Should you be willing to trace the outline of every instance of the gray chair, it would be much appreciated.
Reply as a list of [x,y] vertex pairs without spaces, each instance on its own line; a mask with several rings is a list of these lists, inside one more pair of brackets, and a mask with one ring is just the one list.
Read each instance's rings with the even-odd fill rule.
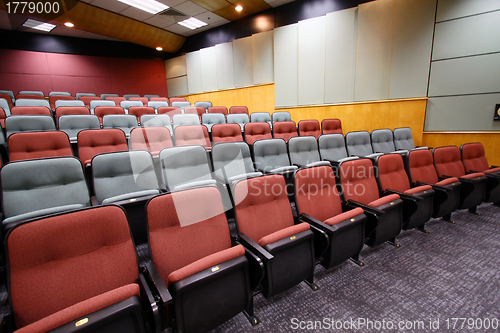
[[156,114],[157,112],[158,114],[158,108],[163,107],[167,107],[169,106],[168,102],[162,101],[149,101],[147,105],[147,106],[155,108],[154,109]]
[[17,116],[11,116],[6,118],[5,123],[7,138],[11,135],[15,133],[22,132],[45,131],[52,131],[56,130],[55,124],[53,118],[47,115],[21,115]]
[[50,111],[51,109],[50,102],[44,99],[17,99],[15,103],[15,106],[42,106],[47,107]]
[[228,114],[227,117],[227,123],[234,123],[239,125],[242,131],[244,131],[244,128],[245,124],[249,122],[249,118],[247,114],[241,113],[239,114]]
[[177,102],[172,102],[171,105],[173,107],[179,107],[182,111],[183,112],[185,107],[187,107],[191,106],[190,102],[186,101],[181,101]]
[[19,91],[18,95],[37,95],[45,97],[44,93],[41,91]]
[[93,129],[100,129],[100,125],[99,118],[94,115],[64,115],[59,118],[59,129],[67,134],[72,144],[77,142],[78,133],[82,130]]
[[202,115],[202,124],[206,126],[209,132],[211,132],[212,126],[216,124],[222,124],[226,123],[226,121],[224,115],[220,113],[207,113]]
[[55,108],[62,107],[83,106],[85,106],[84,102],[80,100],[56,100],[55,103]]
[[[396,151],[393,139],[393,132],[389,129],[379,129],[371,132],[371,140],[372,148],[375,153],[392,153]],[[399,152],[404,152],[403,150]]]
[[76,93],[75,97],[77,100],[81,97],[96,97],[98,96],[94,93]]
[[155,115],[151,114],[146,114],[141,116],[140,120],[142,128],[143,127],[165,127],[169,129],[170,133],[173,133],[172,126],[170,119],[170,117],[166,114]]
[[211,102],[207,101],[198,101],[193,105],[196,107],[201,107],[205,108],[205,112],[208,113],[208,108],[213,106]]
[[272,123],[270,114],[267,112],[255,112],[250,115],[250,122],[268,122],[272,129]]
[[331,164],[327,161],[322,161],[319,154],[317,139],[313,136],[304,136],[302,137],[293,137],[289,139],[288,144],[289,155],[291,163],[300,167],[330,166]]
[[[127,101],[122,101],[120,102],[120,106],[126,111],[124,112],[128,114],[128,109],[131,107],[136,106],[140,106],[140,107],[144,106],[142,102],[140,101],[133,101],[125,100]],[[133,95],[132,97],[134,97]]]
[[201,146],[181,146],[162,149],[160,153],[160,157],[163,181],[170,191],[178,191],[190,188],[209,186],[216,185],[216,181],[212,177],[205,148]]
[[2,168],[0,172],[2,187],[3,210],[6,218],[2,221],[4,228],[11,223],[37,217],[90,206],[90,199],[81,162],[72,156],[55,158],[19,161],[9,163]]
[[290,160],[287,151],[286,142],[282,139],[267,139],[263,140],[258,140],[253,143],[253,150],[256,169],[265,173],[282,173],[293,172],[299,168],[290,164]]
[[5,94],[11,97],[12,101],[13,104],[15,101],[15,96],[13,92],[9,90],[0,90],[0,94]]
[[6,99],[4,98],[0,98],[0,109],[1,107],[4,111],[6,116],[9,117],[11,114],[9,105]]
[[148,99],[149,102],[151,98],[156,98],[160,97],[159,95],[149,94],[145,94],[144,97]]
[[173,127],[174,129],[179,126],[197,125],[201,125],[200,124],[199,118],[197,114],[177,114],[173,116]]
[[272,122],[285,121],[291,121],[291,116],[289,112],[274,112],[272,115]]
[[132,97],[142,97],[138,94],[124,94],[123,97],[128,100]]
[[428,147],[420,147],[416,148],[414,143],[411,129],[407,127],[403,127],[405,128],[395,128],[393,132],[394,138],[394,142],[396,150],[409,150],[407,151],[414,149],[428,149]]
[[362,157],[375,158],[376,156],[383,155],[383,153],[374,153],[371,144],[370,138],[370,134],[366,131],[358,131],[354,132],[350,132],[345,135],[346,142],[346,148],[349,156],[355,156]]
[[70,92],[61,92],[51,91],[53,92],[49,92],[49,97],[52,96],[72,96]]
[[133,115],[113,114],[103,116],[102,124],[103,128],[107,129],[111,129],[115,128],[123,130],[128,140],[130,136],[130,131],[134,128],[138,127],[137,117]]
[[359,158],[360,157],[348,157],[346,149],[344,136],[341,134],[327,134],[323,135],[320,135],[318,139],[319,150],[321,159],[326,161],[339,163],[347,160]]
[[89,104],[90,106],[90,110],[91,114],[94,114],[94,111],[95,107],[102,106],[116,106],[116,104],[114,101],[110,100],[91,100]]
[[108,97],[121,97],[117,94],[101,94],[101,100],[105,100]]
[[244,142],[226,142],[224,143],[219,143],[214,145],[212,149],[212,156],[214,168],[214,172],[217,177],[224,180],[227,184],[231,184],[241,179],[254,177],[263,175],[255,170],[251,156],[249,146]]

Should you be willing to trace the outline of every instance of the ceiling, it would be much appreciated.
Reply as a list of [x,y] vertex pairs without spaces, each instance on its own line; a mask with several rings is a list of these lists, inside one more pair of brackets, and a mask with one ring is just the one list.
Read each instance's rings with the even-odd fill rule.
[[[167,52],[176,52],[182,45],[186,37],[202,32],[255,13],[296,0],[157,0],[179,13],[186,16],[174,15],[154,15],[116,0],[80,0],[73,9],[56,18],[47,19],[43,17],[38,18],[58,25],[49,33],[23,27],[22,25],[26,19],[25,15],[8,14],[0,3],[0,29],[15,30],[76,37],[126,41],[153,48],[160,46]],[[176,23],[190,17],[194,17],[208,24],[193,31]],[[67,20],[75,24],[75,28],[68,28],[63,25]],[[235,5],[241,5],[243,10],[239,12],[235,10]]]

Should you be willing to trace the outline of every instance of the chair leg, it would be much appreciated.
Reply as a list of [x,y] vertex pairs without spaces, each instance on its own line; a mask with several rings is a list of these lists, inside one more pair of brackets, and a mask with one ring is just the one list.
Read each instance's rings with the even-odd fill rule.
[[418,230],[419,231],[427,234],[430,233],[429,231],[425,229],[425,224],[422,225],[417,227],[416,226],[416,230]]
[[309,287],[314,291],[320,290],[319,289],[319,288],[314,282],[314,276],[312,273],[312,275],[305,280],[304,280]]
[[253,296],[250,301],[249,305],[245,311],[243,312],[247,319],[248,319],[252,326],[255,326],[260,323],[259,322],[258,318],[254,315],[253,298]]
[[400,245],[396,243],[396,238],[393,238],[389,240],[388,239],[387,243],[398,248],[400,247]]
[[451,220],[451,213],[442,217],[442,220],[450,223],[455,224],[455,222]]
[[477,206],[475,206],[473,207],[468,209],[469,212],[475,215],[478,215],[479,217],[480,213],[477,213]]
[[351,261],[359,266],[364,266],[364,263],[359,260],[359,254],[357,254],[357,255],[350,258],[349,258]]

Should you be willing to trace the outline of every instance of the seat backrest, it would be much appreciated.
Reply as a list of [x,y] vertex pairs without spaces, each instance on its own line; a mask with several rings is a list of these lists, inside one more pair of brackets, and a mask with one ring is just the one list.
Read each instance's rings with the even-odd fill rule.
[[176,146],[200,145],[206,148],[210,148],[211,146],[210,140],[207,128],[203,125],[188,125],[184,126],[179,126],[174,129],[175,142]]
[[149,101],[148,98],[144,97],[131,97],[127,100],[134,101],[138,101],[143,102],[141,103],[145,106],[147,105]]
[[203,114],[207,113],[206,112],[205,108],[201,107],[200,107],[189,106],[184,108],[184,114],[195,114],[199,116],[200,121]]
[[373,201],[379,199],[379,192],[377,183],[375,177],[373,165],[372,161],[370,159],[362,158],[361,159],[349,160],[341,163],[339,172],[340,181],[344,198],[346,201],[353,200],[362,203],[366,205]]
[[83,106],[62,106],[56,108],[56,119],[57,123],[59,122],[59,118],[64,115],[90,115],[90,111],[87,107]]
[[94,93],[76,93],[75,97],[77,100],[81,98],[79,97],[96,97],[98,96]]
[[[294,225],[293,217],[289,201],[288,200],[286,186],[284,177],[277,175],[266,176],[247,179],[238,182],[234,187],[235,213],[239,232],[243,233],[258,243],[261,238],[265,236]],[[272,191],[265,191],[266,186],[273,189]]]
[[81,100],[65,100],[59,99],[61,100],[56,100],[54,104],[56,110],[60,107],[75,107],[79,106],[80,107],[85,106],[85,103]]
[[245,140],[249,145],[253,145],[254,142],[258,140],[267,139],[271,139],[272,137],[271,129],[269,124],[267,123],[246,123],[244,127]]
[[[81,96],[79,99],[79,101],[84,103],[84,105],[90,109],[90,102],[95,100],[100,101],[101,99],[99,97],[95,96]],[[56,106],[57,108],[57,103]]]
[[4,94],[9,96],[11,99],[13,103],[15,100],[15,96],[13,92],[14,91],[6,90],[0,90],[0,94]]
[[196,107],[203,107],[205,110],[205,112],[208,112],[208,108],[211,107],[212,107],[212,103],[209,101],[198,101],[194,103],[195,108]]
[[272,113],[272,121],[273,123],[283,121],[292,121],[290,113],[285,111],[279,111],[281,112],[276,112]]
[[321,159],[324,160],[338,161],[341,159],[348,157],[345,145],[344,136],[341,134],[323,134],[318,139],[319,150]]
[[106,107],[114,106],[112,107],[116,106],[116,103],[114,101],[106,100],[93,100],[89,103],[91,113],[94,114],[94,111],[96,107],[103,106],[108,106]]
[[273,130],[274,138],[280,138],[288,142],[289,139],[293,137],[297,137],[298,135],[296,126],[295,122],[291,121],[281,121],[273,124]]
[[176,107],[159,107],[157,111],[158,114],[167,114],[171,118],[171,122],[173,120],[173,116],[177,114],[182,114],[182,110],[180,108]]
[[389,129],[379,129],[371,132],[371,140],[373,152],[378,153],[390,153],[396,151],[393,139],[393,132]]
[[[24,99],[28,100],[30,99],[41,100],[45,100],[45,97],[41,95],[31,94],[17,94],[15,98],[17,102],[18,99]],[[24,106],[26,105],[21,105]]]
[[256,165],[256,167],[262,170],[270,170],[281,167],[290,166],[290,162],[285,141],[282,139],[268,139],[264,140],[259,140],[254,143],[253,148],[254,158]]
[[218,124],[222,124],[226,123],[225,117],[223,114],[215,113],[206,113],[202,115],[202,123],[206,126],[210,133],[213,125]]
[[247,106],[231,106],[229,110],[229,113],[232,114],[246,114],[247,116],[249,115],[249,111]]
[[242,135],[240,126],[237,124],[228,124],[222,123],[224,124],[216,124],[212,126],[212,139],[213,143],[243,141],[243,137]]
[[130,137],[130,145],[132,150],[146,150],[153,155],[158,155],[160,151],[164,148],[171,147],[173,146],[171,135],[169,129],[165,127],[140,127],[132,129]]
[[51,116],[45,115],[22,115],[18,116],[10,116],[5,119],[5,129],[6,127],[7,139],[12,133],[22,132],[45,131],[51,131],[56,130],[54,122]]
[[167,107],[169,106],[168,102],[160,101],[149,101],[146,106],[153,107],[156,113],[160,107]]
[[129,109],[129,108],[135,106],[142,107],[143,105],[144,104],[140,101],[136,101],[126,100],[120,102],[120,106],[124,109],[127,114]]
[[459,148],[455,146],[445,146],[436,148],[432,151],[434,159],[434,163],[438,176],[442,177],[443,176],[461,177],[465,175],[465,169],[461,160],[461,156]]
[[247,114],[243,113],[238,113],[236,114],[228,114],[226,118],[227,118],[227,123],[232,123],[239,124],[242,129],[245,124],[249,122],[249,118]]
[[211,106],[213,107],[209,107],[208,110],[209,113],[220,113],[226,116],[228,115],[228,112],[227,107],[223,106]]
[[9,95],[0,93],[0,99],[4,99],[8,105],[10,109],[11,108],[14,106],[14,102],[13,101]]
[[306,165],[310,163],[321,161],[319,154],[318,148],[318,144],[316,138],[312,136],[305,136],[301,137],[297,137],[291,138],[288,142],[288,148],[289,152],[290,160],[292,164]]
[[317,167],[301,169],[297,171],[294,178],[295,182],[295,191],[296,203],[299,214],[305,213],[321,221],[323,221],[342,213],[342,207],[339,194],[336,188],[335,175],[333,169],[327,166],[319,166]]
[[50,110],[46,107],[42,106],[16,106],[11,109],[11,115],[15,116],[16,115],[45,115],[50,116],[52,115]]
[[98,129],[94,130],[83,130],[78,133],[78,151],[79,157],[84,166],[89,163],[96,154],[118,151],[128,151],[127,141],[124,132],[119,129]]
[[41,91],[19,91],[18,95],[37,95],[43,97],[45,97],[44,93]]
[[173,127],[175,128],[179,126],[194,125],[199,125],[200,121],[198,116],[194,114],[175,114],[173,117]]
[[175,147],[163,149],[160,153],[160,157],[162,170],[162,175],[164,183],[173,191],[176,186],[198,181],[211,180],[212,178],[206,151],[202,146],[185,146],[183,147]]
[[439,180],[434,165],[432,152],[426,149],[424,150],[410,150],[406,158],[406,166],[411,183],[419,181],[421,182],[433,184],[438,183]]
[[67,100],[65,101],[74,100],[76,99],[72,96],[62,95],[53,95],[49,97],[49,101],[51,109],[54,110],[56,106],[55,103],[56,101],[61,100]]
[[373,152],[370,140],[370,134],[366,131],[358,131],[356,132],[350,132],[346,134],[345,138],[346,142],[346,146],[349,156],[366,156],[374,153]]
[[[71,306],[112,290],[128,285],[136,283],[138,279],[138,264],[125,213],[119,206],[105,206],[65,213],[21,224],[13,229],[7,238],[10,289],[9,293],[13,307],[14,318],[18,329],[37,321]],[[108,268],[106,263],[112,263],[112,269]],[[61,192],[68,194],[66,190]]]
[[413,140],[412,133],[411,129],[407,127],[403,128],[395,128],[393,132],[394,140],[394,142],[396,150],[410,150],[415,148],[415,145]]
[[102,100],[104,100],[108,97],[119,97],[119,95],[117,94],[101,94],[100,96]]
[[159,101],[168,102],[166,103],[170,102],[168,100],[168,98],[164,97],[152,97],[151,96],[150,101]]
[[410,183],[407,175],[405,169],[403,158],[400,154],[388,154],[377,157],[376,161],[376,165],[378,169],[378,180],[380,185],[380,189],[383,190],[389,189],[398,191],[403,192],[410,189]]
[[94,110],[94,114],[102,120],[102,118],[106,115],[116,114],[119,115],[125,115],[125,112],[123,108],[119,106],[97,106]]
[[130,132],[133,128],[138,127],[138,123],[137,118],[133,115],[118,115],[113,114],[109,115],[104,115],[102,122],[103,128],[108,129],[119,129],[123,130],[127,137],[130,135]]
[[489,164],[485,156],[485,151],[483,145],[478,142],[476,143],[471,143],[463,144],[460,149],[461,151],[462,161],[466,172],[471,172],[475,171],[480,172],[485,171],[489,168]]
[[244,142],[227,142],[223,143],[215,144],[212,150],[212,156],[215,174],[223,179],[227,181],[232,177],[244,174],[255,172],[255,171],[251,157],[249,146]]
[[86,114],[88,115],[64,115],[59,118],[59,129],[67,134],[71,141],[75,141],[78,135],[81,130],[100,129],[100,123],[98,117],[94,115]]
[[133,106],[128,109],[128,113],[137,117],[137,121],[140,122],[140,119],[142,115],[147,114],[155,114],[155,112],[154,108],[146,106]]
[[72,96],[70,92],[63,92],[51,91],[48,96],[50,97],[53,96]]
[[106,99],[104,100],[114,101],[117,106],[120,106],[120,104],[123,100],[124,101],[128,100],[123,97],[115,97],[109,96],[111,97],[106,97]]
[[43,132],[22,132],[11,135],[8,140],[9,152],[9,160],[13,161],[34,159],[43,158],[69,156],[73,156],[73,154],[67,133],[59,131],[47,131]]
[[130,100],[132,98],[138,98],[142,97],[138,94],[124,94],[123,96],[126,100]]
[[267,112],[255,112],[250,115],[250,121],[253,122],[267,122],[271,124],[271,117],[269,113]]
[[141,116],[141,126],[146,127],[165,127],[169,129],[171,131],[172,129],[171,120],[169,116],[165,114],[146,114]]
[[321,125],[322,134],[343,134],[342,126],[341,123],[340,119],[326,119],[322,120]]
[[142,150],[133,151],[115,152],[96,155],[91,161],[92,173],[92,179],[96,197],[98,204],[102,204],[105,199],[131,193],[149,190],[158,190],[158,183],[153,164],[153,159],[149,152]]
[[7,117],[11,115],[10,111],[11,107],[10,107],[8,102],[7,99],[4,98],[0,98],[0,109],[1,107],[4,111]]
[[46,107],[50,109],[51,107],[49,101],[48,101],[44,99],[16,99],[15,106],[42,106]]
[[300,120],[298,124],[298,131],[300,136],[313,136],[317,139],[321,134],[320,125],[318,120]]
[[146,94],[143,96],[149,100],[151,100],[151,98],[157,98],[161,96],[154,94]]
[[52,158],[19,161],[6,164],[0,171],[2,186],[3,210],[6,218],[39,210],[61,206],[76,204],[80,204],[86,206],[90,206],[90,199],[82,167],[78,159],[71,157]]
[[190,102],[184,101],[178,101],[176,102],[171,102],[171,106],[174,107],[178,107],[182,110],[183,110],[187,107],[191,106]]
[[177,102],[183,102],[187,101],[186,98],[182,97],[171,97],[170,99],[170,103]]

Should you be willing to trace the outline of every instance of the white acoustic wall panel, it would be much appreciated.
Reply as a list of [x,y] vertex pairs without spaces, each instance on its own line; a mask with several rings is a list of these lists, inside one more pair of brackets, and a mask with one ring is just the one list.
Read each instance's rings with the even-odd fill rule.
[[217,82],[219,90],[235,88],[234,74],[233,53],[233,47],[231,42],[227,43],[219,44],[215,46],[217,71]]
[[390,78],[389,99],[407,98],[426,97],[427,91],[434,25],[436,0],[396,0],[391,65]]
[[270,31],[252,35],[253,51],[253,83],[256,84],[270,83],[274,81],[274,68],[273,64],[274,60],[273,55],[273,31]]
[[355,101],[380,100],[384,100],[388,98],[391,58],[392,38],[394,15],[394,0],[378,0],[359,5],[358,13],[356,71],[355,84]]
[[274,59],[276,59],[274,66],[275,94],[275,107],[298,106],[298,97],[297,99],[298,86],[298,23],[274,29]]
[[201,65],[201,51],[191,52],[186,54],[187,73],[188,79],[188,89],[190,94],[195,93],[199,93],[203,92],[202,78]]
[[438,3],[436,23],[437,22],[454,19],[462,17],[474,15],[491,11],[500,9],[500,0],[439,0]]
[[353,8],[326,14],[326,48],[325,71],[325,103],[331,103],[352,102],[354,97],[354,83],[356,43],[356,30],[357,8]]
[[167,80],[167,84],[169,97],[182,96],[187,95],[189,94],[188,87],[188,83],[187,76],[182,76],[174,78],[168,79]]
[[298,101],[299,105],[324,104],[325,79],[325,53],[326,43],[325,39],[326,31],[326,17],[323,16],[299,22],[298,61]]
[[177,77],[185,75],[187,75],[186,57],[185,55],[174,58],[165,61],[166,73],[166,78],[168,79]]
[[202,82],[203,90],[204,92],[215,91],[218,89],[217,76],[217,72],[216,55],[215,46],[213,47],[205,48],[200,50],[201,64]]
[[243,87],[253,85],[253,70],[252,47],[252,36],[244,38],[233,40],[234,71],[235,81],[235,87]]

